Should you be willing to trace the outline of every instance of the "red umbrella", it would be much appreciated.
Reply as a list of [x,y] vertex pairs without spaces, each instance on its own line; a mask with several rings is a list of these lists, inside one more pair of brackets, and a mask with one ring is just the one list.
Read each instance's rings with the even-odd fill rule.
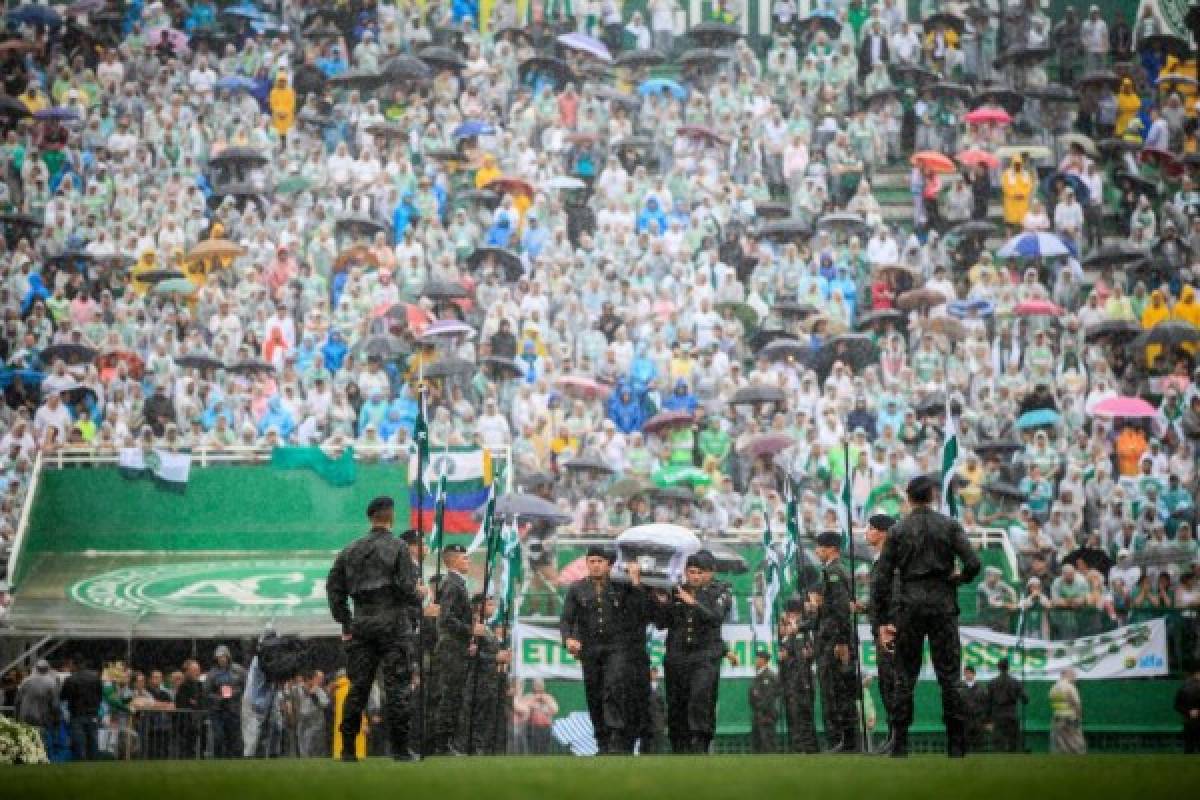
[[935,151],[922,151],[913,155],[911,159],[911,163],[919,168],[938,173],[954,173],[956,169],[953,161],[943,154]]
[[1029,300],[1016,305],[1013,310],[1014,314],[1020,316],[1058,316],[1064,313],[1063,309],[1053,302],[1046,300]]
[[1106,399],[1097,404],[1092,410],[1093,416],[1106,417],[1147,418],[1157,417],[1158,413],[1154,406],[1139,397],[1125,396],[1118,396]]
[[1173,153],[1155,148],[1146,148],[1141,151],[1140,160],[1144,163],[1149,163],[1153,164],[1163,171],[1169,177],[1176,178],[1182,175],[1185,170],[1183,166]]
[[611,387],[599,382],[592,378],[580,375],[568,375],[556,379],[555,384],[566,394],[587,399],[606,397],[611,391]]
[[694,417],[690,412],[678,411],[663,411],[648,419],[642,428],[645,433],[659,433],[675,428],[689,426],[694,422]]
[[969,124],[990,124],[1007,125],[1012,122],[1012,118],[1008,112],[1002,108],[991,106],[984,106],[966,114],[963,119]]
[[705,139],[722,144],[725,140],[719,133],[709,128],[698,125],[684,125],[677,128],[677,135],[692,138]]
[[391,306],[385,305],[376,306],[372,311],[372,316],[379,317],[386,316],[395,321],[405,323],[414,335],[420,335],[429,324],[433,321],[433,317],[419,305],[400,303]]
[[489,182],[486,186],[486,188],[499,193],[518,194],[523,194],[532,197],[534,193],[534,188],[530,183],[520,178],[505,176],[501,176]]
[[956,158],[961,163],[967,166],[976,167],[982,165],[990,169],[996,169],[999,165],[999,160],[995,155],[979,149],[968,149],[957,154]]
[[751,437],[742,448],[743,452],[747,453],[755,457],[768,456],[773,456],[796,444],[794,438],[785,434],[767,433]]

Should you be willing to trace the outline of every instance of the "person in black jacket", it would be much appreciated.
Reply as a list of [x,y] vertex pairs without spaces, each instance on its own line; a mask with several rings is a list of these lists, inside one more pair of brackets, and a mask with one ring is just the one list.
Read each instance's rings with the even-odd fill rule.
[[1197,670],[1182,684],[1176,694],[1174,701],[1174,709],[1182,716],[1183,726],[1184,750],[1185,754],[1200,754],[1200,670]]
[[70,717],[69,725],[72,756],[74,760],[87,761],[96,759],[98,750],[98,726],[97,719],[103,695],[103,685],[100,677],[91,663],[81,657],[76,659],[77,669],[66,678],[60,692],[60,701],[65,704]]
[[861,84],[878,63],[888,64],[890,60],[888,37],[882,26],[882,21],[877,18],[869,21],[867,31],[863,34],[858,54],[858,79]]
[[200,756],[200,734],[202,730],[202,716],[206,708],[204,687],[201,681],[202,670],[196,659],[188,659],[183,665],[184,680],[177,689],[174,700],[175,707],[178,713],[175,718],[175,739],[177,743],[177,757],[184,759],[194,759]]
[[347,654],[347,674],[351,685],[345,701],[340,731],[342,738],[341,759],[350,762],[356,761],[356,741],[371,688],[380,669],[392,755],[396,760],[411,760],[419,757],[409,749],[411,666],[413,644],[412,607],[425,595],[425,588],[419,585],[417,570],[405,542],[391,534],[394,521],[394,501],[389,497],[380,497],[371,501],[366,511],[372,528],[369,534],[354,541],[337,556],[327,579],[326,589],[332,616],[341,625]]
[[582,665],[587,705],[600,753],[632,753],[635,743],[646,727],[646,702],[649,695],[649,664],[646,652],[646,626],[648,622],[648,604],[641,584],[638,564],[628,564],[629,584],[611,581],[612,554],[600,546],[591,546],[586,555],[588,577],[572,584],[566,594],[560,619],[560,631],[564,646]]
[[460,740],[461,702],[468,670],[471,647],[477,637],[486,636],[485,624],[476,621],[467,584],[468,559],[465,548],[460,545],[447,545],[443,551],[443,560],[446,570],[438,586],[437,603],[427,608],[426,613],[437,614],[437,642],[433,655],[429,717],[431,729],[431,748],[434,755],[459,755],[456,745]]
[[685,583],[670,595],[661,591],[656,593],[655,626],[667,630],[664,664],[667,693],[668,717],[668,735],[674,753],[708,753],[715,730],[720,664],[726,650],[721,634],[722,625],[728,615],[732,602],[729,584],[714,580],[715,558],[708,550],[700,550],[688,557],[685,569]]
[[822,564],[819,590],[810,592],[810,602],[816,614],[815,629],[815,648],[822,701],[828,726],[827,733],[833,753],[859,753],[862,746],[857,708],[860,689],[857,679],[855,641],[852,616],[853,588],[850,576],[840,560],[841,533],[829,531],[817,535],[815,553]]
[[489,340],[493,356],[512,359],[516,357],[517,347],[517,340],[512,332],[510,322],[506,319],[501,319],[497,332],[492,335]]

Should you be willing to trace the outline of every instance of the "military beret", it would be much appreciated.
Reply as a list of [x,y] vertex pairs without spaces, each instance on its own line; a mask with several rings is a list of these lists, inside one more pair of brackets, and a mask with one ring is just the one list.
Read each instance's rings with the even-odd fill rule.
[[937,485],[936,481],[928,475],[922,475],[914,478],[909,482],[906,491],[910,501],[920,503],[926,503],[931,501]]
[[366,511],[367,517],[370,518],[382,512],[390,510],[394,508],[394,500],[388,496],[379,496],[372,500],[368,505]]
[[452,544],[444,546],[443,550],[444,554],[460,553],[464,554],[467,552],[465,547],[460,544]]
[[794,595],[788,599],[785,605],[785,611],[796,613],[805,611],[805,603],[804,598],[799,595]]
[[420,541],[421,535],[418,531],[410,528],[402,533],[400,537],[407,545],[415,545]]
[[896,522],[894,518],[886,514],[873,514],[868,521],[869,525],[877,530],[888,531]]
[[714,556],[710,551],[703,549],[695,552],[688,557],[686,563],[686,567],[691,567],[706,571],[715,571],[716,563]]
[[613,554],[610,549],[602,545],[592,545],[587,548],[586,557],[598,557],[603,558],[611,563],[613,560]]
[[770,660],[770,653],[767,649],[760,648],[755,651],[755,658],[761,658],[766,660]]
[[827,531],[817,535],[816,542],[818,546],[833,547],[840,549],[842,541],[842,534],[832,531]]

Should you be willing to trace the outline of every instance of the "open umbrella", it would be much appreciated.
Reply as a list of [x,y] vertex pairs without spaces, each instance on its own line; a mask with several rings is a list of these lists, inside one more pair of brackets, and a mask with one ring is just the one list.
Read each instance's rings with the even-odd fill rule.
[[728,311],[748,330],[756,327],[759,323],[758,313],[749,305],[745,303],[735,302],[721,302],[716,305],[715,309],[719,314],[723,314]]
[[391,82],[411,80],[425,80],[433,77],[431,68],[422,60],[413,56],[402,54],[388,59],[382,64],[381,72],[385,79]]
[[10,23],[55,28],[62,25],[63,19],[58,11],[46,5],[26,4],[9,11],[7,17]]
[[962,301],[954,301],[948,304],[947,308],[947,312],[956,318],[962,319],[973,316],[985,317],[990,316],[994,313],[994,304],[990,301],[982,299]]
[[499,519],[518,519],[524,521],[537,521],[552,524],[568,524],[573,521],[572,515],[560,509],[552,503],[538,496],[516,492],[502,494],[495,503],[494,512]]
[[151,29],[145,32],[144,40],[148,49],[154,48],[165,37],[173,50],[177,53],[185,53],[189,51],[189,36],[184,32],[176,29],[159,27]]
[[389,335],[375,335],[367,338],[358,343],[352,350],[357,358],[376,359],[383,361],[390,361],[407,352],[402,340],[397,337]]
[[587,188],[587,184],[581,180],[572,176],[564,175],[558,175],[550,178],[540,184],[540,188],[551,191],[573,191]]
[[1105,268],[1128,264],[1143,260],[1148,256],[1147,251],[1142,249],[1120,243],[1107,245],[1094,252],[1082,260],[1082,267],[1090,269]]
[[842,27],[841,23],[832,12],[823,9],[815,11],[809,16],[801,20],[800,24],[805,31],[819,30],[824,32],[829,38],[835,38],[839,36]]
[[585,453],[562,462],[561,466],[568,471],[584,473],[591,473],[597,475],[610,475],[615,474],[617,470],[605,460],[594,454]]
[[961,340],[966,338],[966,330],[962,323],[950,316],[944,317],[937,317],[930,319],[924,324],[923,329],[928,332],[942,335],[953,341]]
[[569,396],[587,399],[595,399],[607,397],[612,392],[612,387],[602,383],[589,376],[581,375],[568,375],[557,378],[553,384]]
[[979,149],[968,149],[957,154],[956,158],[960,163],[970,167],[978,167],[982,165],[988,169],[997,169],[1001,163],[995,155]]
[[1021,156],[1027,160],[1035,161],[1049,158],[1052,152],[1046,147],[1042,145],[1032,144],[1017,144],[1015,145],[1008,145],[1001,147],[996,150],[996,155],[1002,159],[1010,159]]
[[914,166],[937,173],[950,174],[957,171],[953,161],[943,154],[933,151],[922,151],[913,155],[910,160]]
[[1005,109],[994,106],[985,106],[967,113],[963,119],[969,124],[988,124],[1007,125],[1012,123],[1012,116]]
[[676,132],[678,136],[701,140],[715,144],[723,144],[726,140],[721,134],[710,128],[700,125],[682,125],[677,128]]
[[1133,191],[1139,194],[1144,194],[1152,200],[1158,199],[1160,184],[1137,175],[1132,175],[1123,171],[1117,171],[1114,175],[1114,181],[1122,191]]
[[932,71],[916,64],[893,64],[890,68],[890,73],[894,82],[919,86],[937,81],[938,75]]
[[877,90],[866,95],[865,100],[868,107],[874,107],[880,104],[890,101],[899,97],[899,90],[895,87],[889,87]]
[[819,217],[815,226],[815,230],[832,230],[852,233],[865,231],[867,227],[866,222],[861,215],[848,212],[832,212]]
[[415,334],[419,335],[431,322],[431,315],[418,305],[405,303],[398,303],[387,309],[386,314],[387,319],[392,320],[405,326]]
[[485,121],[477,120],[466,120],[457,126],[454,130],[452,134],[455,138],[461,139],[472,138],[493,133],[495,132],[494,127]]
[[0,117],[5,117],[13,120],[30,117],[31,113],[28,108],[21,101],[7,95],[0,95]]
[[1004,244],[996,254],[1001,258],[1041,258],[1063,256],[1067,255],[1071,252],[1057,235],[1041,232],[1030,232],[1017,235]]
[[785,219],[773,219],[760,224],[756,231],[757,237],[773,241],[794,242],[801,242],[806,241],[812,236],[812,226],[807,220],[795,217],[790,217]]
[[65,386],[59,389],[58,392],[64,403],[69,406],[75,406],[81,402],[88,403],[94,406],[98,402],[97,392],[90,386],[76,383],[71,385]]
[[534,188],[529,182],[517,177],[505,176],[501,176],[490,181],[486,186],[487,188],[500,193],[516,195],[522,195],[532,197],[534,193]]
[[820,356],[822,364],[831,366],[834,362],[839,361],[856,370],[861,369],[871,363],[875,357],[875,345],[870,335],[859,333],[845,333],[831,338],[823,345]]
[[214,88],[218,90],[234,92],[238,91],[251,92],[257,88],[256,82],[250,79],[240,75],[234,75],[225,77],[220,79],[214,84]]
[[898,281],[906,283],[909,288],[922,284],[923,277],[919,269],[911,265],[896,263],[898,264],[882,264],[874,266],[874,273],[878,276],[889,276]]
[[13,382],[19,378],[23,383],[29,386],[38,386],[45,378],[45,374],[41,371],[25,369],[4,368],[0,370],[0,390],[7,389]]
[[465,68],[466,62],[458,53],[447,47],[434,46],[423,48],[417,52],[418,58],[434,70],[440,70],[459,71]]
[[196,369],[204,371],[213,371],[224,368],[223,362],[211,356],[201,353],[194,353],[181,356],[175,360],[176,365],[188,369]]
[[1045,176],[1039,183],[1039,191],[1048,198],[1058,197],[1059,188],[1058,183],[1071,188],[1076,197],[1081,204],[1087,204],[1090,199],[1090,191],[1080,178],[1075,174],[1055,171]]
[[775,433],[764,433],[749,438],[740,449],[744,453],[754,457],[772,457],[796,444],[795,439],[790,435]]
[[1117,396],[1105,399],[1094,406],[1091,412],[1093,416],[1112,418],[1157,418],[1158,410],[1152,405],[1139,397],[1125,396]]
[[424,377],[430,379],[460,377],[469,377],[477,371],[476,365],[471,362],[455,358],[446,358],[424,368]]
[[1182,60],[1188,59],[1193,57],[1190,44],[1187,40],[1179,36],[1163,33],[1157,33],[1138,37],[1137,48],[1139,52],[1150,50],[1162,52]]
[[1029,87],[1024,90],[1029,98],[1040,100],[1044,104],[1054,104],[1077,103],[1080,99],[1077,91],[1069,87],[1058,84],[1047,84],[1043,86]]
[[505,274],[505,279],[510,282],[516,282],[524,273],[524,266],[516,253],[507,249],[491,247],[482,247],[475,250],[468,256],[467,263],[470,270],[477,270],[489,265],[503,269]]
[[786,360],[805,361],[811,355],[811,350],[808,345],[795,339],[787,338],[780,338],[770,342],[758,352],[758,356],[766,358],[772,362]]
[[157,282],[150,290],[151,294],[162,295],[167,295],[190,296],[196,292],[196,286],[190,281],[186,279],[176,278],[169,279]]
[[695,421],[695,416],[689,412],[679,411],[663,411],[653,416],[644,423],[643,432],[650,434],[657,434],[680,427],[690,427]]
[[1131,320],[1110,319],[1099,322],[1085,329],[1085,338],[1086,342],[1110,341],[1114,344],[1119,344],[1131,341],[1143,334],[1144,330],[1138,323]]
[[235,147],[227,147],[209,159],[209,166],[214,167],[238,166],[243,167],[260,167],[268,164],[268,158],[262,151],[255,148],[234,146]]
[[672,80],[659,78],[645,81],[638,86],[637,91],[641,96],[656,95],[660,95],[666,92],[670,94],[678,100],[685,100],[688,95],[688,91],[680,84]]
[[1017,304],[1013,309],[1013,313],[1017,316],[1039,316],[1058,317],[1065,313],[1063,308],[1048,300],[1032,299]]
[[420,288],[420,295],[436,300],[448,300],[466,298],[470,298],[470,293],[460,284],[447,281],[435,281],[428,282]]
[[771,309],[773,312],[786,319],[802,319],[807,316],[817,313],[819,310],[810,304],[787,301],[783,301],[775,304]]
[[452,337],[459,336],[472,337],[476,335],[476,330],[470,325],[457,319],[439,319],[429,324],[419,336],[423,339],[431,339],[443,337]]
[[1061,417],[1058,413],[1050,409],[1040,409],[1027,412],[1019,417],[1016,423],[1016,427],[1021,430],[1043,427],[1052,427],[1058,423]]
[[900,294],[896,299],[896,307],[905,311],[932,308],[946,303],[948,298],[941,292],[934,289],[922,288],[907,291]]
[[972,90],[968,85],[943,81],[928,85],[922,87],[922,93],[934,98],[958,99],[966,102],[972,96]]
[[1010,457],[1014,454],[1023,450],[1025,446],[1019,442],[1003,440],[983,440],[976,443],[971,449],[981,458],[986,458],[993,455],[1001,457],[1006,456]]
[[898,326],[905,324],[907,318],[904,312],[892,309],[886,309],[877,311],[869,312],[858,317],[854,326],[862,330],[877,329],[881,330],[887,325]]
[[786,401],[785,391],[777,387],[761,386],[744,387],[736,391],[729,401],[730,405],[755,405],[767,403],[773,403],[781,405]]
[[1007,50],[994,60],[995,66],[1000,69],[1010,65],[1020,67],[1030,67],[1044,61],[1055,53],[1055,49],[1048,47],[1015,47]]
[[185,254],[185,261],[190,262],[211,260],[216,259],[235,258],[245,254],[245,249],[235,242],[221,238],[203,240]]
[[387,224],[374,218],[363,215],[346,215],[336,219],[334,228],[336,235],[367,236],[369,237],[381,232],[387,233],[390,228]]
[[1098,157],[1098,150],[1094,141],[1088,136],[1078,133],[1072,133],[1060,135],[1059,140],[1060,145],[1077,145],[1087,154],[1093,157]]
[[133,274],[133,278],[138,281],[155,284],[169,280],[182,279],[186,279],[185,273],[177,270],[161,269],[163,270],[149,270]]
[[80,114],[71,108],[61,107],[50,107],[33,112],[32,116],[39,121],[73,122],[80,119]]
[[518,68],[519,76],[522,81],[529,82],[537,76],[544,76],[553,80],[556,87],[561,87],[578,79],[571,67],[562,59],[546,56],[539,56],[523,60]]
[[727,23],[716,21],[706,21],[695,25],[687,31],[687,37],[701,47],[718,48],[732,45],[743,35],[739,27]]
[[965,29],[966,22],[964,18],[955,14],[947,12],[939,12],[927,16],[921,23],[922,30],[928,32],[933,31],[939,28],[950,29],[961,35]]
[[1169,349],[1184,344],[1200,342],[1200,329],[1188,322],[1173,320],[1158,323],[1136,339],[1135,344],[1139,347],[1146,345],[1157,344]]
[[1098,70],[1084,74],[1076,83],[1076,87],[1080,89],[1099,89],[1106,86],[1115,90],[1119,85],[1120,79],[1114,72],[1107,70]]
[[557,36],[557,42],[564,47],[595,58],[607,63],[611,63],[613,59],[608,47],[600,40],[582,33],[574,32]]
[[522,376],[524,373],[521,367],[513,359],[500,356],[488,356],[481,359],[481,364],[487,367],[493,378],[500,380],[509,379],[514,379]]
[[52,364],[61,359],[65,364],[72,365],[90,364],[98,354],[96,350],[88,346],[77,344],[60,344],[46,347],[40,353],[40,359],[45,364]]
[[1022,502],[1026,499],[1027,495],[1016,486],[1007,482],[999,481],[992,481],[983,485],[983,490],[991,495],[1018,502]]
[[527,44],[533,45],[533,36],[525,27],[515,25],[500,27],[493,29],[492,34],[497,41],[508,40],[515,44],[523,40]]
[[497,206],[501,198],[498,194],[492,191],[484,189],[467,189],[454,194],[455,201],[466,204],[478,204],[493,208]]
[[379,88],[388,82],[387,76],[379,72],[354,69],[344,72],[327,79],[327,85],[334,87],[352,90],[368,91]]
[[729,56],[725,51],[708,48],[694,48],[684,52],[678,59],[678,64],[681,69],[701,72],[714,69],[719,65],[728,60]]
[[660,65],[666,62],[666,56],[660,51],[653,49],[626,51],[618,55],[615,60],[615,66],[629,68],[648,68]]

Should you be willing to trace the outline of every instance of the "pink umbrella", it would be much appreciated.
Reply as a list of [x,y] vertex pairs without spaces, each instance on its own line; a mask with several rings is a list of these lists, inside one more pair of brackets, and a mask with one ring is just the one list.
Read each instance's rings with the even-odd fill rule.
[[961,163],[967,166],[976,167],[981,165],[985,166],[989,169],[996,169],[999,165],[999,159],[994,155],[983,150],[977,149],[968,149],[957,154],[956,158]]
[[556,379],[555,384],[568,395],[589,399],[606,397],[611,391],[610,387],[589,377],[580,375],[568,375]]
[[1158,413],[1157,409],[1146,401],[1138,397],[1128,396],[1116,396],[1102,401],[1093,408],[1092,415],[1102,417],[1149,418],[1157,417]]
[[1020,316],[1058,316],[1064,313],[1063,309],[1051,301],[1045,300],[1029,300],[1016,305],[1013,310],[1014,314]]
[[642,430],[646,433],[657,433],[678,427],[687,426],[694,422],[694,417],[691,413],[682,411],[664,411],[655,415],[645,422]]
[[746,442],[741,450],[755,457],[766,456],[773,456],[795,445],[795,439],[789,435],[776,433],[765,433],[753,437]]
[[1007,125],[1012,122],[1012,118],[1007,111],[1002,108],[990,106],[985,106],[966,114],[963,119],[969,124],[988,124]]

